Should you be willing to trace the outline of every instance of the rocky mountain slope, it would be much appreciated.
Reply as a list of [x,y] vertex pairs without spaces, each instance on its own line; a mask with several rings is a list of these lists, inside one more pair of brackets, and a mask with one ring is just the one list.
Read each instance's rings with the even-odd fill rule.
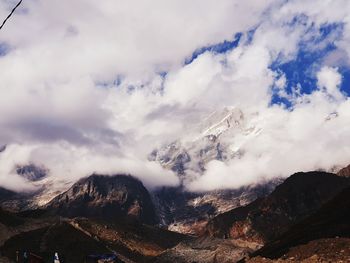
[[300,222],[294,225],[283,234],[276,239],[269,243],[254,254],[257,255],[272,258],[277,258],[282,256],[289,251],[292,247],[296,247],[314,240],[319,240],[339,237],[350,238],[350,187],[347,187],[331,200],[325,204],[316,212]]
[[340,177],[336,175],[323,172],[310,172],[308,173],[298,173],[293,175],[275,189],[268,197],[257,200],[246,206],[237,208],[216,217],[209,222],[206,228],[206,235],[225,238],[243,239],[247,241],[251,241],[263,244],[272,240],[284,232],[291,226],[317,210],[324,204],[338,194],[339,192],[350,184],[349,178]]
[[149,193],[140,181],[130,176],[124,175],[107,176],[95,174],[87,178],[83,178],[76,183],[67,191],[61,194],[56,197],[46,205],[46,209],[56,214],[72,218],[78,216],[92,218],[102,218],[106,220],[133,220],[152,225],[158,223],[158,219]]
[[15,260],[17,250],[21,256],[25,250],[43,258],[47,262],[51,261],[54,253],[58,252],[60,256],[64,258],[66,262],[85,262],[86,256],[100,254],[111,254],[116,255],[120,262],[146,262],[151,260],[156,256],[179,243],[179,242],[189,238],[183,235],[165,230],[155,227],[139,224],[119,223],[110,223],[103,221],[97,221],[90,219],[77,218],[73,219],[65,219],[57,217],[49,219],[42,215],[35,220],[45,220],[46,224],[34,224],[33,218],[8,214],[6,218],[13,222],[11,226],[22,227],[27,224],[27,229],[16,232],[10,233],[1,245],[0,249],[1,255],[13,260]]
[[[231,210],[216,217],[208,223],[206,230],[203,236],[193,241],[182,242],[175,247],[163,253],[157,258],[158,262],[181,262],[185,263],[196,262],[241,262],[251,254],[256,257],[250,262],[270,262],[265,257],[280,256],[291,247],[300,245],[307,241],[314,242],[300,248],[304,260],[312,256],[304,250],[308,248],[321,246],[325,251],[329,250],[320,239],[348,235],[349,221],[345,214],[349,211],[346,204],[350,198],[345,198],[344,193],[338,194],[349,186],[350,179],[323,172],[311,172],[307,173],[298,173],[293,175],[280,185],[267,197],[258,199],[249,205]],[[291,262],[302,262],[295,259],[296,252],[289,257],[295,257]],[[337,208],[338,212],[330,216],[333,208]],[[266,242],[267,246],[258,251]],[[341,244],[337,244],[338,248],[345,247]],[[339,202],[340,197],[347,201]],[[277,243],[268,243],[275,239]],[[251,253],[257,249],[256,255]],[[345,253],[344,258],[350,255]],[[344,235],[338,235],[341,231]],[[289,236],[285,240],[284,235]],[[304,261],[308,262],[318,262],[316,261]]]
[[212,191],[208,192],[190,192],[183,187],[163,188],[157,190],[152,193],[154,202],[156,206],[158,215],[159,215],[161,224],[170,230],[182,233],[197,235],[201,233],[204,227],[210,219],[220,214],[235,208],[246,205],[260,197],[264,197],[273,191],[276,186],[282,182],[282,180],[277,179],[266,182],[238,189]]
[[341,263],[350,262],[350,238],[336,238],[331,238],[319,239],[311,241],[305,244],[302,244],[292,248],[285,254],[282,257],[274,259],[266,258],[261,256],[257,256],[246,260],[242,260],[239,262],[254,263],[307,263],[332,262]]

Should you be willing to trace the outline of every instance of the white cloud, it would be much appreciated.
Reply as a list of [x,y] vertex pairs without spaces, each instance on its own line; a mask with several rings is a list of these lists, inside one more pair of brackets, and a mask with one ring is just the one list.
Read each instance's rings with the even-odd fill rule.
[[337,70],[336,68],[332,68],[325,66],[318,72],[317,77],[318,81],[318,85],[321,89],[325,89],[330,95],[337,99],[341,99],[343,96],[341,93],[339,88],[342,80],[342,76],[341,75]]
[[[198,190],[241,186],[265,177],[284,176],[296,171],[330,167],[348,162],[348,101],[339,90],[341,76],[336,68],[339,56],[329,57],[317,75],[319,89],[308,95],[286,94],[285,87],[288,82],[286,76],[270,69],[273,61],[287,61],[295,58],[300,48],[300,43],[307,43],[320,36],[319,27],[327,23],[344,23],[343,28],[319,43],[306,47],[313,50],[324,47],[328,43],[333,43],[339,52],[350,54],[348,46],[350,33],[349,27],[348,0],[326,1],[259,1],[167,0],[97,1],[39,0],[23,2],[23,7],[8,23],[0,34],[0,42],[10,46],[9,53],[0,58],[0,144],[8,144],[10,150],[0,154],[0,184],[12,188],[24,189],[29,184],[11,173],[16,162],[31,162],[44,164],[50,169],[52,178],[75,179],[93,172],[115,173],[119,172],[132,173],[151,187],[166,184],[174,185],[178,182],[174,174],[147,160],[147,156],[155,147],[178,138],[189,136],[189,129],[212,111],[227,106],[237,106],[247,115],[258,113],[252,121],[261,126],[263,133],[241,143],[246,153],[241,159],[224,164],[217,161],[210,162],[203,176],[197,174],[189,187]],[[232,39],[237,32],[245,33],[237,48],[224,54],[215,54],[209,51],[201,55],[188,66],[182,63],[197,48]],[[270,106],[273,85],[280,88],[280,94],[292,101],[294,110]],[[0,16],[5,16],[11,3],[2,1],[0,5]],[[293,17],[304,14],[308,19],[292,24]],[[247,31],[255,28],[255,32],[250,42]],[[335,111],[337,117],[326,120]],[[158,74],[167,70],[166,78]],[[122,79],[116,85],[115,79]]]

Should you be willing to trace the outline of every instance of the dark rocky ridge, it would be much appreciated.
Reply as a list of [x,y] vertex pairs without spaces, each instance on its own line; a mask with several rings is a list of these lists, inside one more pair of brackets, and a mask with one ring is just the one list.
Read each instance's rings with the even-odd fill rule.
[[284,232],[292,225],[303,219],[316,211],[324,204],[335,196],[350,184],[350,179],[325,172],[309,172],[307,173],[298,173],[293,175],[275,189],[268,197],[259,199],[246,206],[237,208],[216,217],[207,224],[206,231],[207,235],[216,237],[241,239],[262,244],[272,240]]
[[277,258],[283,255],[290,249],[299,245],[305,244],[310,241],[320,239],[341,237],[350,238],[350,187],[348,187],[331,200],[324,205],[316,212],[300,222],[293,226],[286,232],[275,240],[271,242],[255,253],[257,255],[272,258]]
[[83,178],[76,183],[67,191],[59,195],[51,201],[45,208],[52,213],[71,218],[75,217],[102,218],[106,220],[133,220],[147,224],[156,224],[158,220],[155,209],[148,191],[139,180],[127,175],[121,175],[107,176],[95,174],[87,178]]

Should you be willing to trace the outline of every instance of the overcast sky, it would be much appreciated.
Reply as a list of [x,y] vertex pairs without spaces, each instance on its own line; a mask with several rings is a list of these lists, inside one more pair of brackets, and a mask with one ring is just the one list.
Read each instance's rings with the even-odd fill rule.
[[[245,153],[241,159],[225,163],[213,161],[208,164],[204,173],[196,175],[187,187],[193,190],[205,190],[246,185],[263,179],[289,175],[294,172],[343,166],[350,163],[350,64],[350,1],[346,0],[258,0],[106,0],[102,1],[82,0],[25,0],[0,33],[0,145],[7,145],[7,149],[0,154],[0,185],[12,189],[21,190],[31,188],[30,184],[15,174],[15,165],[32,163],[48,167],[52,178],[74,180],[93,172],[110,173],[130,173],[139,178],[149,187],[178,184],[178,180],[175,174],[162,168],[158,163],[148,161],[147,156],[153,149],[186,135],[187,128],[212,112],[230,106],[240,108],[246,117],[255,114],[254,122],[262,131],[260,135],[244,141],[241,146]],[[18,1],[12,0],[0,0],[0,19],[4,19]]]

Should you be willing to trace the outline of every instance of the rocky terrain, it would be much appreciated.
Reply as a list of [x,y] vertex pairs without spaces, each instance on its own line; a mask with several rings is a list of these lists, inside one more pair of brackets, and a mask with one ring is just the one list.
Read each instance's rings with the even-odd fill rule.
[[336,238],[317,239],[304,244],[293,247],[285,254],[279,258],[275,259],[266,258],[261,256],[257,256],[243,261],[245,262],[252,263],[295,263],[299,262],[304,263],[326,263],[332,262],[343,263],[350,262],[350,238],[344,238],[334,237]]
[[165,188],[159,189],[153,192],[153,199],[156,205],[157,211],[162,225],[167,226],[169,230],[187,234],[197,235],[202,233],[204,227],[209,220],[220,214],[241,206],[247,205],[258,198],[266,196],[273,191],[276,186],[283,181],[280,179],[270,181],[247,187],[243,187],[239,189],[229,190],[219,190],[207,192],[190,192],[182,187]]

